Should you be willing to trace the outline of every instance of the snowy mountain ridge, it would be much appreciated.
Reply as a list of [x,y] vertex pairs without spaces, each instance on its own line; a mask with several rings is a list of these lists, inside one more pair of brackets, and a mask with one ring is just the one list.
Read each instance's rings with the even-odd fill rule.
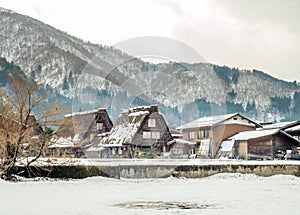
[[[33,76],[35,80],[56,91],[56,93],[68,99],[81,102],[73,110],[83,108],[83,103],[92,106],[85,108],[112,107],[117,107],[116,113],[122,108],[127,109],[128,105],[150,103],[157,103],[178,113],[182,113],[185,109],[190,110],[189,106],[195,103],[201,115],[209,114],[200,110],[203,105],[212,104],[220,105],[227,102],[227,110],[231,106],[250,113],[258,120],[280,120],[284,118],[293,117],[293,110],[296,104],[295,96],[300,90],[298,84],[279,80],[259,71],[243,71],[226,67],[222,67],[206,63],[192,64],[171,62],[158,64],[152,64],[130,56],[123,52],[114,48],[90,43],[69,35],[37,20],[2,8],[0,14],[0,57],[19,66],[29,76]],[[278,105],[285,98],[289,103],[281,109]],[[178,117],[173,114],[170,118]],[[128,102],[123,103],[127,98]]]

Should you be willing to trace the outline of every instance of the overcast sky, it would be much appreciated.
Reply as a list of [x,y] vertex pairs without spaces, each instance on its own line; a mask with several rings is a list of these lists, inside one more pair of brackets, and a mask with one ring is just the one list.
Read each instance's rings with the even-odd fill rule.
[[295,0],[173,0],[55,0],[0,0],[0,7],[11,9],[19,13],[31,16],[68,33],[81,38],[85,40],[106,45],[113,45],[127,39],[143,36],[156,36],[172,38],[187,44],[195,49],[209,62],[221,65],[226,65],[243,69],[259,69],[281,79],[292,81],[295,80],[300,81],[300,1]]

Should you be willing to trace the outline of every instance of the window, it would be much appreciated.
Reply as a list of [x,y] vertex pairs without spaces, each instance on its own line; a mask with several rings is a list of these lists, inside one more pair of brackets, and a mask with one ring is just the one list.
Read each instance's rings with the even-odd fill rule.
[[198,133],[198,138],[200,139],[209,138],[209,130],[200,130]]
[[151,132],[144,131],[143,134],[143,138],[146,139],[150,139],[151,137]]
[[209,138],[209,130],[205,130],[204,136],[205,138]]
[[96,125],[98,131],[102,131],[103,129],[103,123],[98,122]]
[[160,139],[160,132],[151,132],[151,135],[152,139]]
[[122,148],[120,146],[118,149],[118,154],[121,155],[122,153]]
[[190,131],[189,134],[189,139],[191,140],[195,139],[195,132],[194,131]]
[[150,132],[144,131],[143,134],[143,138],[146,139],[160,139],[160,132]]
[[175,152],[179,155],[182,155],[183,154],[183,150],[181,148],[177,148],[177,152]]
[[183,153],[183,149],[179,148],[173,148],[172,151],[173,154],[176,155],[182,155]]
[[156,127],[156,120],[152,118],[148,119],[148,127]]
[[198,137],[199,139],[204,138],[204,130],[200,130],[198,133]]

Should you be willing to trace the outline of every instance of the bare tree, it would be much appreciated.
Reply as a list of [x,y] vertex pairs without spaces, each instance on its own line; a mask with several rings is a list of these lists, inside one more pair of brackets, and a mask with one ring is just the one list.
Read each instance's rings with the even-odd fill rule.
[[[9,180],[13,179],[12,174],[18,162],[23,160],[30,175],[30,166],[40,158],[51,143],[53,132],[50,126],[58,126],[60,122],[59,116],[66,110],[59,108],[59,102],[55,102],[50,105],[47,101],[50,93],[41,93],[42,86],[34,82],[34,80],[26,78],[24,75],[15,75],[9,74],[8,78],[9,82],[7,90],[1,88],[0,111],[0,171],[2,171],[2,178]],[[37,117],[36,119],[33,114]]]

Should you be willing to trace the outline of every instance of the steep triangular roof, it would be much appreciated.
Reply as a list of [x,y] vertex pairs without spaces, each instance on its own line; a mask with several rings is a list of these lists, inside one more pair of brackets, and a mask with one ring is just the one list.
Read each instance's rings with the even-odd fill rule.
[[133,139],[136,134],[140,129],[145,119],[153,112],[158,112],[158,107],[156,106],[143,106],[139,107],[131,108],[130,109],[122,111],[121,115],[118,118],[115,123],[115,124],[109,133],[109,137],[106,139],[105,143],[108,144],[131,144]]
[[[32,136],[41,134],[43,132],[43,128],[40,125],[34,114],[30,114],[29,116],[28,114],[28,119],[26,127],[27,128],[26,133],[27,135]],[[0,127],[4,127],[2,125],[3,120],[2,122],[3,117],[7,120],[11,122],[10,125],[11,127],[14,123],[16,125],[20,125],[21,123],[15,119],[14,118],[10,118],[2,115],[1,113],[0,115]]]
[[97,114],[105,115],[110,126],[109,130],[113,125],[107,113],[105,108],[100,108],[96,110],[82,112],[78,112],[70,114],[65,115],[65,117],[62,123],[56,133],[56,136],[70,139],[74,142],[81,142],[81,144],[85,144],[89,142],[89,133],[92,127],[95,126],[96,122],[95,123],[96,118],[95,118]]

